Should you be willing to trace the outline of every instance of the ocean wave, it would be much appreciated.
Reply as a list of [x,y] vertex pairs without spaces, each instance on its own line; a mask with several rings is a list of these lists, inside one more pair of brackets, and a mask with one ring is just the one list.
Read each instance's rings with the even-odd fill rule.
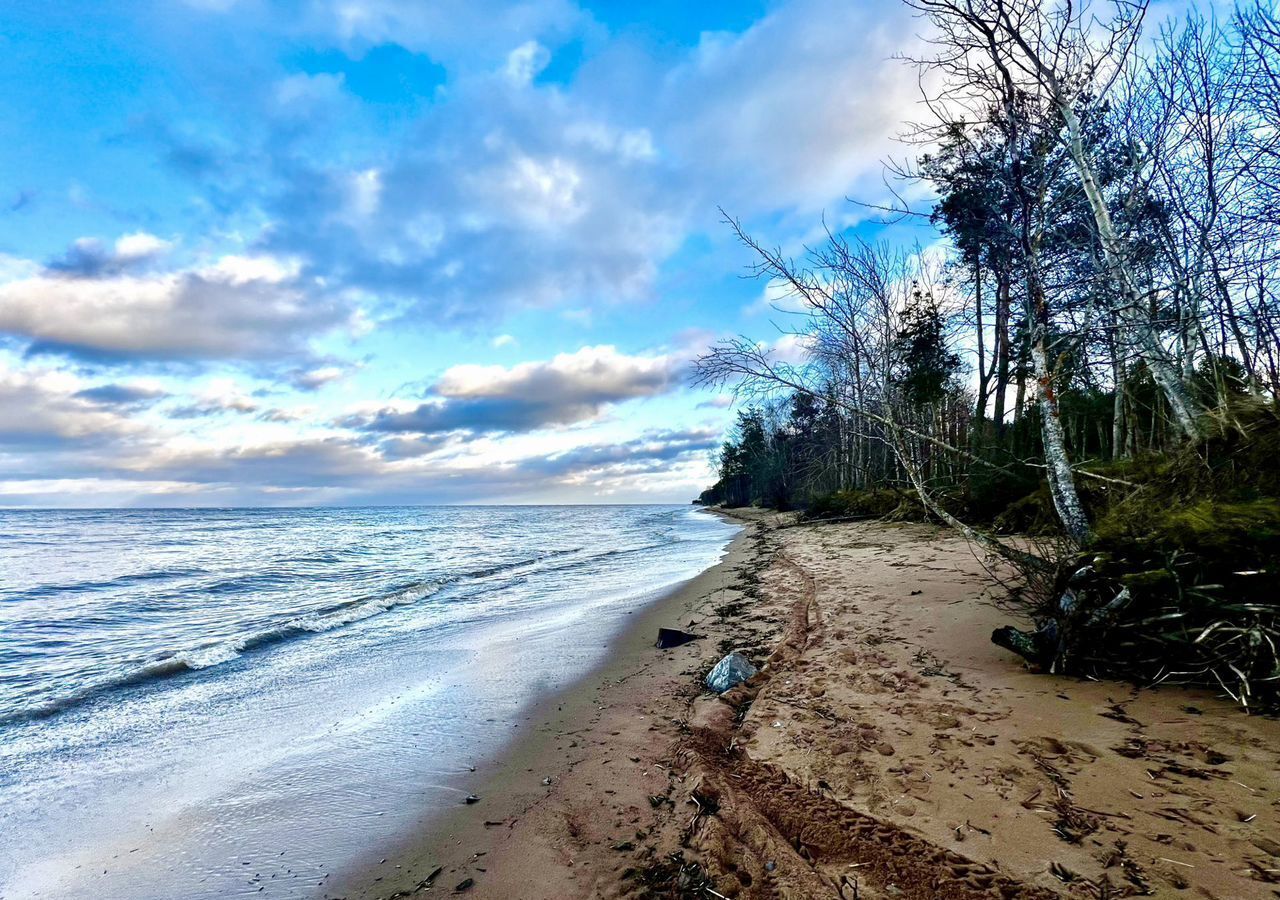
[[132,573],[108,579],[41,585],[26,589],[0,592],[0,600],[9,601],[16,601],[42,599],[63,594],[70,594],[110,590],[137,584],[204,575],[206,570],[190,567],[154,569],[146,572]]
[[245,653],[288,641],[297,637],[326,632],[367,619],[396,607],[420,601],[438,591],[448,579],[429,587],[424,585],[384,597],[355,601],[333,611],[295,617],[279,624],[236,638],[163,654],[132,668],[111,675],[61,696],[46,700],[0,715],[0,726],[47,718],[117,690],[216,667],[240,659]]
[[244,654],[301,637],[332,631],[376,616],[402,606],[414,604],[437,594],[447,586],[484,579],[536,565],[547,560],[580,552],[582,547],[541,553],[518,560],[471,570],[451,576],[422,580],[398,586],[386,594],[349,600],[318,611],[294,617],[251,633],[234,638],[161,654],[134,667],[108,676],[60,696],[34,703],[0,715],[0,726],[47,718],[95,699],[99,696],[126,688],[213,668],[241,659]]

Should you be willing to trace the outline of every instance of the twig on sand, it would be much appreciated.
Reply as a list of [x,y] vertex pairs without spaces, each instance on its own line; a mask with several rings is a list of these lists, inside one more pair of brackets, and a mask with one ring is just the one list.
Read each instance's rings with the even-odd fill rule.
[[1120,818],[1128,820],[1132,818],[1131,816],[1122,812],[1107,812],[1076,805],[1076,809],[1096,815],[1105,817]]

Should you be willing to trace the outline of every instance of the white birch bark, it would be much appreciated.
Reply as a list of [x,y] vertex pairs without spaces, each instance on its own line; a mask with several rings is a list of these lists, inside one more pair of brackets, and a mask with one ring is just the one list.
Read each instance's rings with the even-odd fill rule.
[[1085,544],[1091,535],[1090,525],[1076,489],[1074,477],[1066,451],[1064,434],[1052,382],[1044,340],[1043,326],[1038,326],[1036,336],[1032,343],[1031,352],[1037,386],[1037,401],[1041,416],[1041,428],[1047,479],[1055,509],[1066,533],[1079,544]]
[[1106,201],[1099,187],[1083,143],[1081,124],[1069,101],[1060,91],[1055,81],[1050,86],[1054,102],[1062,116],[1067,129],[1069,153],[1080,180],[1094,219],[1108,275],[1120,291],[1120,297],[1112,304],[1118,318],[1135,337],[1138,351],[1170,406],[1174,420],[1185,436],[1194,438],[1198,433],[1196,406],[1177,367],[1172,364],[1147,314],[1121,242],[1115,230]]

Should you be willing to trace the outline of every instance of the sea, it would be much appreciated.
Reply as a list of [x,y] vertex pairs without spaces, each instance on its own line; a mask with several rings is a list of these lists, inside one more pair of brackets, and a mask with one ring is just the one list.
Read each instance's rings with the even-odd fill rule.
[[685,505],[294,509],[0,510],[0,900],[31,898],[114,900],[322,897],[341,872],[426,826],[441,809],[463,802],[470,772],[515,739],[531,707],[600,665],[633,613],[720,560],[737,527]]

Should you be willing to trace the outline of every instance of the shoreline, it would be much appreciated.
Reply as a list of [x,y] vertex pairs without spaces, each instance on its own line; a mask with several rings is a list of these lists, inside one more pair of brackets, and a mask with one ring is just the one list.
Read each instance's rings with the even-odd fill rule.
[[486,873],[483,859],[512,836],[531,810],[561,795],[564,776],[584,763],[587,749],[585,740],[563,739],[601,721],[601,714],[613,708],[601,698],[640,676],[648,681],[661,669],[661,677],[676,686],[691,683],[690,666],[699,664],[709,641],[705,638],[667,651],[654,647],[658,627],[689,627],[691,611],[709,595],[725,589],[732,580],[732,571],[752,561],[750,540],[758,525],[748,518],[709,509],[705,512],[743,528],[729,541],[719,562],[636,610],[626,628],[609,642],[607,658],[530,708],[521,719],[522,732],[485,759],[477,760],[468,790],[481,799],[435,812],[426,820],[422,831],[370,855],[365,864],[335,875],[322,896],[352,900],[379,900],[451,892],[468,877],[476,882],[469,896],[525,896],[521,894],[487,893],[495,887],[481,880]]
[[[1273,897],[1280,866],[1280,722],[1245,714],[1210,692],[1068,679],[1032,673],[988,638],[1008,618],[991,603],[983,563],[956,534],[932,526],[868,522],[798,525],[776,514],[740,510],[731,518],[745,525],[720,563],[638,614],[600,667],[529,713],[515,742],[474,775],[479,802],[449,811],[399,849],[340,884],[348,900],[450,895],[502,898],[640,897],[1029,898],[1118,896]],[[703,690],[700,677],[729,649],[743,649],[763,673],[719,698]],[[658,625],[687,626],[705,638],[666,652],[652,647]]]

